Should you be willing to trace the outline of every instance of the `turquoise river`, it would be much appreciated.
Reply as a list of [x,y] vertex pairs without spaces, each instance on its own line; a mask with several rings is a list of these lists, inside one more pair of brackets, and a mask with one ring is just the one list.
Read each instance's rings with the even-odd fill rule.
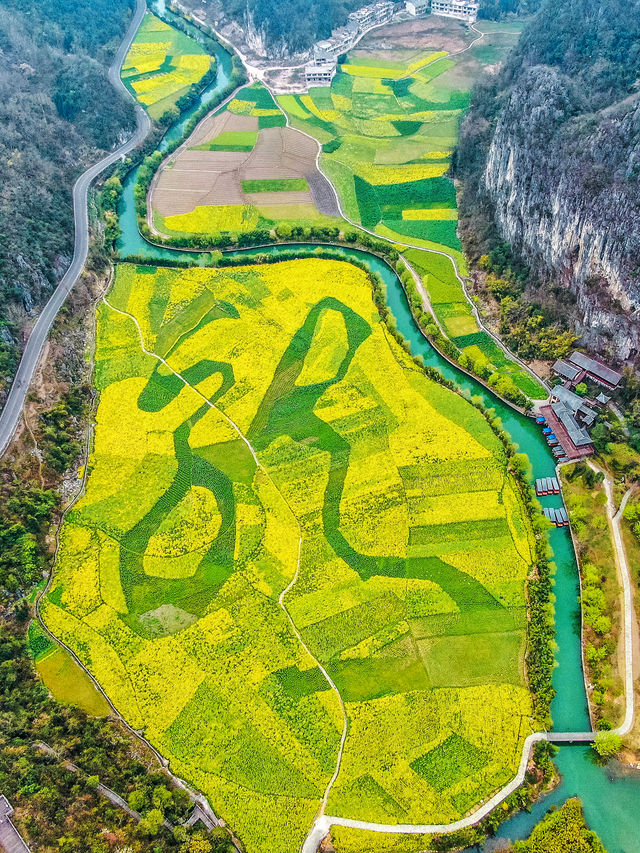
[[[606,768],[592,763],[589,746],[561,746],[554,761],[561,776],[561,785],[534,805],[530,812],[521,812],[503,823],[496,834],[498,838],[515,840],[525,838],[550,807],[561,804],[570,796],[581,797],[589,826],[597,832],[609,853],[637,853],[640,849],[640,774],[627,773],[613,761]],[[590,729],[581,657],[579,591],[577,567],[568,529],[556,528],[549,533],[557,570],[555,577],[557,652],[553,682],[556,692],[552,705],[553,726],[556,731],[586,731]],[[366,252],[344,247],[334,247],[345,259],[356,258],[382,277],[386,286],[388,303],[396,319],[398,329],[410,343],[412,352],[462,388],[482,397],[486,405],[496,412],[514,443],[529,457],[534,477],[551,476],[555,473],[555,461],[539,428],[532,419],[519,414],[478,383],[443,359],[423,336],[413,318],[400,282],[391,268],[379,258]],[[143,240],[137,226],[133,190],[137,174],[133,171],[126,180],[119,215],[122,234],[118,246],[120,256],[143,256],[152,261],[184,259],[206,263],[206,256],[155,247]],[[161,144],[162,149],[183,135],[186,124],[203,103],[217,106],[219,92],[227,85],[231,72],[231,61],[228,52],[220,46],[216,53],[218,73],[215,82],[203,92],[198,103],[169,130]],[[230,251],[230,256],[248,260],[257,253],[279,253],[281,248]],[[309,255],[316,246],[300,244],[295,247],[300,256]],[[544,505],[561,506],[561,497],[541,498]],[[490,841],[477,850],[495,849],[495,842]],[[197,30],[190,28],[197,39]]]

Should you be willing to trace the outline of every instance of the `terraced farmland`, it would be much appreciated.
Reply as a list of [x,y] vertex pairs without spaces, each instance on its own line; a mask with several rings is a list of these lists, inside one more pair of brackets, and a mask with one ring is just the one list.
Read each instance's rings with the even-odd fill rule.
[[202,790],[252,853],[292,853],[308,832],[336,766],[345,710],[349,723],[342,764],[328,801],[327,813],[394,823],[448,822],[462,815],[514,775],[530,725],[531,699],[524,680],[525,582],[531,563],[531,533],[501,445],[482,415],[461,397],[430,380],[381,323],[366,273],[347,262],[308,259],[266,265],[186,270],[122,264],[98,318],[95,381],[100,397],[87,492],[65,520],[54,581],[42,610],[47,625],[78,654],[131,724],[140,729],[170,760],[174,770]]
[[267,90],[258,83],[240,89],[227,108],[209,116],[199,124],[187,142],[162,168],[152,190],[151,201],[156,229],[168,235],[217,234],[237,235],[258,229],[271,229],[284,223],[295,225],[341,224],[330,217],[340,215],[331,186],[316,168],[317,146],[313,140],[285,126],[285,117]]
[[149,12],[145,17],[122,67],[122,80],[139,102],[145,106],[151,117],[157,119],[174,106],[181,96],[187,93],[193,84],[199,82],[210,69],[213,60],[197,42]]
[[436,248],[447,246],[463,264],[456,228],[457,222],[455,188],[447,176],[461,115],[468,104],[469,92],[452,89],[445,76],[455,67],[455,60],[443,58],[447,52],[435,49],[431,51],[389,51],[387,59],[373,58],[367,50],[352,50],[330,87],[312,88],[307,95],[280,95],[278,101],[287,112],[292,124],[316,137],[323,146],[322,167],[338,189],[343,209],[349,218],[384,236]]

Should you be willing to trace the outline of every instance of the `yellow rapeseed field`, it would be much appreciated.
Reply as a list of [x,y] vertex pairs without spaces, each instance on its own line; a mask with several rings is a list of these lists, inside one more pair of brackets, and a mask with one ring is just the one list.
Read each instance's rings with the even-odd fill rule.
[[[270,264],[188,269],[119,265],[114,286],[98,313],[95,379],[99,397],[87,489],[65,520],[54,577],[42,611],[48,627],[69,645],[104,688],[118,710],[170,760],[172,769],[201,790],[251,853],[290,853],[302,845],[336,766],[343,724],[340,700],[317,664],[331,673],[349,720],[343,760],[328,802],[328,813],[391,822],[452,822],[514,775],[532,704],[523,676],[525,581],[531,565],[531,530],[507,469],[503,448],[482,415],[460,396],[429,379],[381,322],[366,272],[347,262],[309,258]],[[475,756],[473,768],[443,781],[429,774],[442,753],[462,745]],[[134,315],[150,354],[143,354],[136,324],[121,311]]]

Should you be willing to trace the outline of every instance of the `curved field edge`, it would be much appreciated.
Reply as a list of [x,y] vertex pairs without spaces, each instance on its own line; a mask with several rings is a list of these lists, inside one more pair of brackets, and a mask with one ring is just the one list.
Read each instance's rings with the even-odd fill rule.
[[213,71],[215,61],[197,41],[148,11],[142,21],[131,46],[124,60],[121,71],[121,79],[131,95],[143,105],[151,117],[157,120],[169,111],[176,109],[180,100]]
[[[287,502],[302,520],[306,535],[300,580],[288,597],[288,608],[315,655],[324,661],[345,697],[354,735],[347,739],[344,762],[329,806],[357,817],[374,807],[376,818],[423,820],[430,802],[434,818],[448,821],[513,775],[532,708],[522,683],[521,654],[515,647],[529,564],[516,553],[529,548],[526,523],[516,509],[502,526],[508,554],[491,553],[492,591],[459,568],[471,560],[448,542],[449,564],[424,555],[435,547],[440,552],[447,522],[438,518],[438,505],[446,503],[425,494],[414,507],[411,527],[406,502],[380,507],[379,493],[400,477],[387,460],[410,453],[422,428],[422,440],[442,454],[442,436],[469,461],[491,466],[496,495],[510,503],[500,445],[479,413],[456,395],[433,384],[389,337],[377,317],[366,275],[342,262],[296,261],[267,268],[179,271],[121,266],[109,302],[135,315],[148,350],[160,353],[191,386],[172,384],[153,358],[142,355],[133,322],[104,306],[99,312],[96,384],[102,394],[87,494],[63,529],[63,548],[44,614],[106,688],[131,724],[141,726],[179,772],[199,785],[251,849],[291,849],[291,839],[303,839],[336,759],[340,710],[314,674],[317,671],[280,620],[274,599],[292,578],[295,537],[291,536]],[[275,355],[262,340],[260,350],[231,363],[241,386],[262,381],[265,396],[284,405],[281,380],[264,389],[264,378],[255,377],[255,360],[271,358],[272,369],[287,341],[308,346],[298,373],[315,384],[299,386],[303,390],[330,382],[317,400],[325,404],[310,423],[330,442],[326,450],[311,447],[308,437],[278,435],[257,452],[269,477],[250,475],[250,461],[232,452],[214,405],[190,425],[191,472],[195,456],[208,464],[176,503],[177,470],[185,464],[180,423],[192,421],[202,407],[203,394],[250,434],[260,393],[235,399],[208,337],[235,323],[233,304],[246,320],[266,302],[283,324],[284,305],[295,297],[286,281],[295,281],[308,304],[318,305],[328,277],[347,304],[352,342],[371,330],[350,355],[327,346],[322,320],[342,313],[333,303],[317,309],[312,333],[296,327],[302,316],[297,309],[286,334],[274,334]],[[444,684],[448,663],[440,651],[453,642],[464,666],[468,648],[459,627],[477,632],[458,579],[469,580],[494,631],[471,635],[502,649],[503,672],[456,672],[457,684]],[[324,511],[322,484],[310,484],[299,475],[326,454],[335,461],[348,450],[354,464],[347,467],[335,525],[336,491]],[[412,422],[402,440],[388,427],[409,405],[384,399],[401,378],[413,404],[430,406],[427,435],[423,424]],[[390,749],[410,748],[391,771],[382,771],[371,747],[395,730],[399,712],[405,713],[409,744],[389,743]],[[459,767],[442,791],[429,782],[444,755],[461,753],[461,739],[473,744],[474,767]],[[368,405],[351,411],[345,378],[331,383],[331,374],[349,359]],[[191,541],[211,535],[222,550],[195,569]],[[424,647],[436,647],[432,669],[419,676],[420,655],[399,652],[408,637]],[[233,503],[239,535],[230,564],[220,533]],[[385,663],[385,649],[415,668],[402,685]],[[366,342],[382,344],[388,363],[381,375]],[[441,458],[436,478],[427,479],[441,491],[453,475]],[[385,696],[371,695],[372,675],[391,679]],[[518,576],[499,584],[495,566],[519,567]],[[512,743],[503,765],[495,762],[494,744]],[[193,525],[184,526],[184,502],[199,509]],[[406,542],[397,539],[398,511],[406,513]],[[231,501],[210,468],[232,480]],[[500,523],[499,501],[491,512],[492,541]],[[367,508],[375,506],[379,527],[372,536]],[[206,490],[215,496],[220,518],[206,505]],[[420,730],[410,726],[417,701],[422,716]],[[402,622],[419,623],[422,636],[415,639]],[[368,460],[376,460],[374,482],[367,482]],[[366,723],[374,708],[380,737]],[[444,586],[420,574],[426,565]],[[265,427],[254,430],[256,443],[265,442]],[[410,778],[412,800],[399,794]],[[154,426],[151,431],[131,422],[141,418]],[[410,464],[414,491],[421,476]],[[409,556],[409,530],[418,530]],[[256,635],[242,641],[246,623]],[[392,554],[374,553],[382,541]],[[368,778],[360,772],[358,761],[366,761]],[[216,280],[216,299],[205,282]],[[483,527],[471,520],[465,532]],[[261,754],[260,767],[247,756]],[[425,727],[434,737],[424,743]]]
[[307,95],[280,95],[277,99],[291,126],[315,138],[321,147],[319,163],[335,187],[347,220],[388,241],[408,256],[421,277],[433,312],[446,335],[463,354],[466,366],[485,379],[491,371],[503,392],[519,390],[533,399],[546,399],[548,393],[532,372],[501,347],[482,326],[476,309],[465,290],[462,277],[468,275],[467,262],[457,237],[456,189],[448,174],[451,153],[457,141],[458,122],[467,105],[468,92],[455,89],[459,60],[444,57],[416,71],[407,59],[381,62],[377,69],[373,59],[362,62],[362,49],[350,53],[330,87],[311,88]]
[[[303,133],[318,142],[329,136],[328,147],[323,145],[322,169],[315,174],[320,183],[314,192],[314,199],[333,214],[330,218],[320,213],[307,195],[295,202],[294,195],[273,193],[265,195],[243,196],[225,184],[224,197],[236,202],[222,206],[196,206],[194,211],[164,218],[153,206],[152,193],[156,192],[166,163],[158,170],[159,161],[149,163],[157,174],[141,188],[150,197],[148,212],[137,214],[146,237],[156,235],[171,245],[192,245],[195,234],[209,240],[216,236],[245,245],[266,243],[275,232],[276,238],[304,237],[307,232],[316,237],[322,232],[326,239],[341,228],[340,212],[327,189],[325,173],[329,175],[343,205],[349,206],[350,194],[344,188],[354,180],[357,187],[369,186],[366,195],[374,195],[377,189],[353,171],[365,166],[366,176],[377,169],[373,184],[380,183],[382,173],[395,184],[381,187],[386,201],[402,199],[400,211],[391,204],[393,216],[401,215],[403,222],[395,234],[384,220],[373,231],[367,227],[360,203],[347,215],[349,223],[391,242],[405,238],[414,241],[397,245],[398,252],[409,248],[415,255],[415,263],[430,298],[430,306],[442,330],[460,352],[456,357],[482,379],[491,378],[491,385],[502,398],[518,404],[547,397],[547,391],[534,373],[484,328],[475,307],[467,295],[461,276],[467,275],[466,259],[460,250],[456,231],[457,213],[453,184],[445,175],[452,146],[457,138],[457,121],[467,103],[467,93],[450,89],[439,79],[456,67],[456,61],[439,51],[413,62],[384,62],[385,73],[396,79],[379,80],[375,61],[358,59],[343,67],[352,71],[341,76],[360,84],[374,83],[374,89],[358,96],[369,100],[390,87],[402,86],[401,98],[396,97],[395,109],[402,110],[391,124],[400,144],[419,138],[428,146],[419,159],[404,163],[401,151],[399,166],[392,149],[383,153],[384,164],[375,167],[356,160],[348,166],[328,156],[344,141],[342,137],[330,139],[330,131],[340,133],[345,129],[322,119],[340,117],[340,110],[323,110],[315,106],[311,96],[283,96],[277,105],[268,89],[257,82],[236,91],[236,97],[213,117],[232,110],[235,120],[254,122],[257,132],[272,132],[283,125],[282,108],[288,127],[296,127],[300,115],[311,119],[314,128],[306,128]],[[250,151],[256,141],[246,142],[247,132],[235,131],[216,135],[207,118],[196,127],[193,154],[199,149],[205,158],[210,151]],[[363,131],[366,143],[389,144],[395,140],[386,138],[384,128],[380,139],[366,139],[368,133],[379,134],[378,128],[370,129],[377,122],[368,120],[351,132]],[[423,234],[437,239],[421,239],[416,230],[437,227],[454,228],[444,245],[436,234]],[[425,210],[412,201],[411,186],[428,186]],[[438,260],[437,255],[445,256],[450,264],[442,275],[420,270],[423,265],[429,267]],[[176,200],[174,173],[164,194],[172,206]],[[297,99],[306,105],[288,113],[283,108],[283,101]],[[189,186],[201,186],[191,164],[187,168]],[[442,116],[449,135],[447,143],[437,125]],[[243,137],[241,146],[226,138],[238,133]],[[343,110],[346,99],[343,95],[335,95],[336,104]],[[326,88],[311,91],[326,100]],[[449,293],[449,300],[442,302],[442,284]],[[343,180],[338,180],[334,170],[346,170]],[[420,97],[411,91],[413,85],[420,87]],[[211,191],[202,194],[202,200],[211,199]],[[201,143],[205,137],[213,137],[213,143]],[[205,182],[211,178],[205,169],[202,178]],[[397,185],[401,169],[404,183]],[[420,263],[418,257],[428,258],[426,265]],[[224,137],[224,144],[212,144]],[[385,119],[373,110],[376,119]]]
[[[429,296],[430,306],[443,331],[461,353],[458,357],[480,378],[492,377],[492,385],[502,397],[521,402],[527,398],[545,399],[548,393],[532,372],[483,329],[476,310],[468,297],[461,276],[467,274],[466,261],[455,235],[457,216],[454,184],[442,171],[449,167],[428,159],[443,152],[426,152],[426,162],[374,167],[349,157],[349,166],[336,158],[340,155],[323,153],[315,168],[318,181],[312,197],[307,193],[245,194],[239,175],[252,174],[251,159],[255,153],[264,171],[266,160],[271,163],[274,175],[297,175],[301,162],[285,152],[277,156],[278,133],[301,131],[300,146],[305,148],[321,139],[314,117],[310,127],[286,109],[297,96],[281,96],[276,103],[265,87],[255,83],[240,90],[227,106],[201,121],[176,154],[161,163],[148,161],[156,176],[139,189],[140,200],[148,189],[148,211],[140,201],[139,219],[141,226],[170,246],[193,246],[194,240],[208,246],[264,244],[274,239],[333,238],[353,225],[409,254]],[[384,207],[404,217],[400,232],[391,230],[384,220],[374,227],[356,196],[368,186],[366,197],[378,209],[374,194],[381,192],[388,203]],[[454,230],[449,245],[417,236],[419,231],[442,225]],[[375,181],[415,177],[414,181],[371,187],[357,172],[380,171]],[[393,159],[393,139],[365,138],[369,149],[376,143],[387,145],[386,159]],[[349,135],[331,140],[329,145],[359,149]],[[227,119],[255,130],[225,132],[223,128]],[[432,123],[418,124],[417,137],[428,141]],[[210,204],[219,183],[225,204]],[[346,220],[339,218],[332,192],[337,192]],[[334,213],[331,217],[319,213],[313,199]],[[235,142],[235,136],[252,136],[244,148]],[[288,129],[274,123],[283,117],[278,107],[286,114]],[[185,197],[176,192],[181,185],[189,191]],[[339,134],[345,129],[332,124],[333,132]],[[165,212],[182,211],[173,215],[161,215],[158,206]],[[307,104],[312,103],[311,95],[300,97]],[[422,188],[414,199],[413,187]],[[376,160],[371,150],[366,157]],[[428,198],[417,203],[417,196]]]

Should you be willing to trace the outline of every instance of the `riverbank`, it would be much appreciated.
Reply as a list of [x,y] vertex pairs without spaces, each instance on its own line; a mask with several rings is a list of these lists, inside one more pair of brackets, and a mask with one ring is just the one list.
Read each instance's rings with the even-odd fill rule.
[[[536,476],[549,476],[555,472],[555,464],[537,428],[528,418],[524,433],[518,416],[508,410],[490,393],[468,377],[463,377],[459,369],[439,358],[425,340],[409,310],[404,292],[395,275],[389,280],[389,269],[385,263],[383,273],[387,285],[388,303],[397,320],[406,318],[406,336],[410,338],[414,354],[418,353],[458,384],[469,387],[469,393],[481,394],[489,406],[498,409],[504,420],[506,428],[530,456]],[[554,675],[554,682],[567,700],[565,717],[576,729],[584,707],[584,686],[580,661],[580,644],[576,644],[571,625],[572,616],[575,612],[577,577],[571,546],[566,547],[566,531],[553,530],[551,536],[559,565],[555,591],[562,609],[560,629],[563,640],[559,656],[559,665]],[[139,251],[131,253],[159,259],[180,256],[179,251],[149,247],[140,240],[135,225],[135,217],[130,217],[130,231],[123,222],[122,250],[135,246]],[[250,257],[256,250],[229,253],[236,256]],[[559,755],[565,755],[564,750],[574,750],[578,747],[563,747]],[[588,717],[584,714],[585,728],[589,729]],[[186,252],[185,258],[193,258],[193,253]],[[130,215],[125,206],[124,216]],[[539,453],[534,449],[539,444]]]
[[[431,358],[439,370],[445,374],[447,370],[456,384],[467,388],[470,394],[479,393],[486,399],[488,405],[499,410],[502,404],[485,388],[481,387],[468,376],[464,376],[458,368],[439,359],[421,334],[414,344],[416,353],[423,355],[426,361]],[[536,441],[541,438],[534,425],[529,422],[526,427],[519,423],[518,417],[510,410],[504,411],[505,421],[515,420],[512,426],[513,433],[520,436],[530,454],[536,458],[536,449],[540,449],[540,458],[531,459],[535,464],[534,469],[537,476],[545,476],[545,472],[553,462],[544,443],[540,441],[540,448],[537,448]],[[388,298],[389,304],[397,297],[399,306],[397,320],[407,309],[405,296],[394,273],[388,284]],[[556,593],[558,597],[559,605],[570,603],[570,598],[563,598],[561,584],[556,583]],[[409,312],[406,328],[412,338],[417,324]],[[573,721],[575,727],[580,715],[580,703],[578,695],[578,703],[567,711],[575,714]],[[148,257],[152,261],[160,256],[160,252],[156,254],[146,246],[144,252],[149,252]],[[552,542],[555,534],[566,537],[566,532],[552,531]],[[569,606],[566,612],[575,614],[575,607]],[[561,539],[557,539],[557,550],[561,551]],[[387,279],[389,269],[385,263],[384,272]],[[168,256],[175,256],[175,252],[168,252]],[[246,253],[238,254],[243,257],[250,256]],[[535,428],[530,431],[526,428],[530,426]],[[572,568],[569,564],[568,569],[570,575]],[[575,566],[572,567],[575,575]]]

